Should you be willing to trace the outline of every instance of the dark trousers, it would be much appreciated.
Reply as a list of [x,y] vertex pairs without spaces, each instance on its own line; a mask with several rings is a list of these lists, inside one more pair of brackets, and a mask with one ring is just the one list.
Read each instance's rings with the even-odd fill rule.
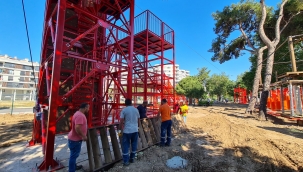
[[[171,131],[172,121],[170,120],[168,120],[161,123],[161,143],[159,144],[164,145],[170,145],[171,141]],[[166,134],[167,134],[167,138],[166,139]],[[166,140],[166,143],[165,141]]]
[[[123,133],[122,139],[123,147],[122,145],[123,159],[124,163],[130,162],[129,161],[129,159],[134,159],[135,157],[136,152],[137,148],[138,138],[138,132],[134,132],[136,133]],[[131,146],[131,153],[129,157],[129,148],[131,144],[132,148]]]
[[76,141],[68,140],[68,146],[70,150],[69,168],[69,172],[75,172],[76,168],[76,160],[78,157],[80,153],[81,149],[82,141]]

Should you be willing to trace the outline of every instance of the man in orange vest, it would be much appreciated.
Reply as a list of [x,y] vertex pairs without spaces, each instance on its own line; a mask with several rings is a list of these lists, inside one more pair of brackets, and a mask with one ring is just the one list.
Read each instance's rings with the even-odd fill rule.
[[[160,119],[160,113],[161,115],[161,138],[160,147],[166,146],[170,146],[171,140],[171,128],[172,124],[171,117],[171,110],[168,104],[166,99],[162,99],[161,103],[161,107],[160,105],[157,117],[159,121]],[[166,135],[167,133],[167,137],[165,137]],[[166,143],[165,141],[166,139]]]

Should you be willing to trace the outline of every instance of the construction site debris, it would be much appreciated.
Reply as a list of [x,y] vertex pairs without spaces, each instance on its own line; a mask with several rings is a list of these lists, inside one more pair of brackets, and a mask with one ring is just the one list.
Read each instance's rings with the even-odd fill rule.
[[166,163],[166,165],[170,168],[177,169],[181,168],[185,168],[186,167],[188,163],[187,160],[184,159],[179,156],[174,156],[176,157],[172,157],[172,158],[167,160]]

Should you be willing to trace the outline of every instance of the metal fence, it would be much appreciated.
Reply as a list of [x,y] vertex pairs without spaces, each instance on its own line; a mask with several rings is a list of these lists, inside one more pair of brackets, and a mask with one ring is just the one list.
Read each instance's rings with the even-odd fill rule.
[[1,98],[0,101],[0,115],[5,114],[29,114],[33,113],[33,108],[35,104],[35,95],[33,94],[28,93],[24,94],[18,94],[2,92]]

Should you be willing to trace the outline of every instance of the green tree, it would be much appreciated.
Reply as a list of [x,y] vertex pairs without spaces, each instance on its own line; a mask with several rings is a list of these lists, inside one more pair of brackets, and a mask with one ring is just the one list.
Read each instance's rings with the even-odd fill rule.
[[235,87],[241,86],[239,87],[247,89],[247,87],[243,80],[243,78],[246,72],[242,73],[241,74],[237,76],[237,80],[235,82]]
[[177,84],[176,89],[177,94],[184,95],[187,97],[192,98],[197,98],[197,99],[201,98],[204,93],[204,89],[203,89],[202,85],[197,76],[189,76],[183,79]]
[[[213,14],[213,18],[217,21],[216,22],[214,30],[217,35],[212,44],[210,51],[214,53],[212,59],[214,61],[218,61],[222,63],[234,58],[236,59],[241,56],[246,52],[249,52],[252,56],[257,57],[258,63],[262,63],[263,58],[263,51],[268,47],[262,44],[261,44],[258,38],[258,26],[261,16],[261,10],[260,5],[256,2],[252,0],[248,0],[244,1],[243,0],[239,3],[224,7],[224,9]],[[253,80],[253,95],[256,97],[258,93],[259,83],[262,66],[257,66],[255,73],[255,76]],[[250,111],[253,109],[256,99],[252,99],[246,111]],[[235,38],[233,36],[234,33],[240,33],[241,35]],[[272,15],[269,12],[268,15]],[[271,11],[270,9],[267,11]]]
[[[266,24],[266,18],[268,18],[267,14],[268,14],[267,9],[265,4],[265,0],[261,0],[260,2],[260,6],[262,10],[262,16],[260,22],[258,31],[260,37],[262,41],[268,48],[267,54],[267,58],[265,74],[263,86],[263,90],[261,98],[260,106],[260,110],[259,117],[262,119],[266,118],[265,117],[267,100],[270,88],[270,84],[271,84],[274,59],[276,50],[279,43],[281,39],[281,34],[282,32],[290,22],[292,18],[300,14],[302,9],[303,9],[303,6],[299,5],[301,3],[297,0],[283,0],[275,14],[277,14],[275,16],[269,19],[269,21],[275,21],[273,32],[266,32],[266,28],[265,30]],[[284,12],[284,8],[285,5],[289,8]],[[288,14],[288,16],[286,15],[283,14]]]
[[196,75],[198,79],[200,82],[200,83],[204,83],[209,77],[210,70],[209,70],[205,67],[201,68],[202,69],[198,68],[198,74]]
[[225,73],[223,73],[219,75],[217,74],[213,74],[207,81],[207,87],[210,95],[212,96],[216,96],[218,100],[219,100],[221,96],[223,96],[225,97],[233,95],[233,92],[234,84]]
[[[283,27],[280,31],[279,34],[285,29],[284,33],[289,33],[289,30],[301,30],[297,28],[302,26],[302,22],[291,22],[294,20],[302,20],[302,17],[293,17],[300,14],[302,9],[303,3],[298,0],[288,0],[287,5],[285,0],[283,1],[285,8],[285,16],[281,15],[280,9],[275,11],[270,7],[266,7],[263,0],[260,3],[252,0],[247,0],[245,1],[241,0],[240,3],[230,5],[224,8],[222,12],[218,11],[212,15],[216,21],[214,30],[218,37],[213,42],[210,51],[214,53],[212,60],[222,63],[231,59],[240,57],[245,52],[250,52],[252,57],[256,63],[246,75],[245,73],[245,81],[250,82],[254,86],[249,90],[253,90],[253,97],[246,111],[251,111],[254,107],[259,88],[259,83],[261,75],[263,56],[263,51],[267,49],[268,45],[259,37],[259,28],[264,26],[264,31],[270,40],[274,42],[279,42],[280,37],[276,37],[278,23]],[[241,36],[234,38],[232,33],[241,33]],[[268,20],[262,20],[265,16]],[[272,74],[266,74],[267,78]],[[291,27],[286,27],[287,25],[291,25]],[[255,76],[252,78],[252,73]],[[261,26],[260,25],[260,21],[262,21]],[[281,21],[282,16],[283,20]]]

